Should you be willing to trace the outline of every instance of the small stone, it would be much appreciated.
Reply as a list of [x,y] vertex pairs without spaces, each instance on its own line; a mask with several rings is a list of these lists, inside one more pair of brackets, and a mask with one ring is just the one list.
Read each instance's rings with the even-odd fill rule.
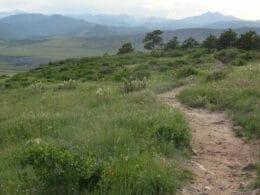
[[198,154],[196,150],[192,148],[190,148],[191,152],[194,156],[198,156]]
[[209,186],[205,186],[204,189],[205,190],[210,191],[208,190],[212,190],[213,189]]
[[222,186],[221,189],[221,190],[225,190],[231,187],[229,186],[231,185],[224,185],[226,186]]
[[240,187],[241,189],[245,189],[247,186],[248,185],[244,182],[240,182]]

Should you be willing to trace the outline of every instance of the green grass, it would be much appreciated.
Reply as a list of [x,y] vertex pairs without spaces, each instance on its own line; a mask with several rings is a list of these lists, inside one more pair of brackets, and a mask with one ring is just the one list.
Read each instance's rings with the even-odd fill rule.
[[27,67],[12,66],[12,65],[2,62],[0,62],[0,75],[12,75],[18,73],[23,73],[29,70],[29,68]]
[[194,107],[205,107],[212,110],[226,110],[230,115],[234,121],[234,126],[241,126],[243,129],[236,131],[237,135],[246,136],[252,139],[260,139],[260,109],[259,105],[260,91],[260,64],[258,63],[256,64],[250,64],[246,66],[241,67],[237,67],[230,73],[224,78],[216,81],[208,82],[204,82],[185,90],[179,95],[179,99],[183,102],[188,104]]
[[[95,192],[117,193],[154,193],[158,190],[162,193],[174,193],[191,175],[180,166],[182,160],[187,154],[185,150],[190,138],[189,128],[182,114],[177,110],[173,110],[157,101],[154,95],[148,91],[144,91],[125,94],[121,93],[121,85],[113,82],[89,82],[82,84],[78,84],[76,89],[66,90],[56,90],[56,85],[46,85],[45,90],[37,91],[31,87],[12,90],[4,90],[0,95],[1,103],[0,122],[0,143],[1,149],[0,162],[0,173],[1,193],[11,193],[22,192],[32,193],[33,189],[40,193],[41,188],[37,188],[40,184],[34,172],[30,168],[23,169],[14,158],[15,153],[22,153],[27,147],[26,143],[30,140],[40,139],[43,143],[68,150],[73,152],[86,148],[94,154],[96,159],[107,169],[112,169],[115,175],[102,175],[102,184]],[[155,130],[167,124],[175,132],[181,131],[178,137],[173,137],[172,141],[159,141]],[[102,95],[97,95],[97,89],[109,87],[112,92]],[[178,139],[183,141],[173,141]]]
[[[5,44],[0,45],[0,52],[2,56],[19,56],[42,57],[46,57],[54,59],[60,60],[68,58],[90,56],[101,56],[106,53],[110,54],[114,54],[118,51],[117,49],[124,43],[128,41],[129,42],[129,38],[125,37],[120,37],[98,38],[75,38],[57,37],[36,41],[20,41],[8,42]],[[141,41],[136,41],[134,37],[130,41],[134,43],[136,50],[143,50],[141,45],[139,45]]]
[[[0,77],[0,179],[0,194],[33,193],[83,193],[90,192],[94,194],[175,194],[179,188],[191,179],[192,175],[181,166],[182,162],[189,156],[187,149],[191,140],[189,127],[183,115],[179,110],[170,108],[158,101],[155,94],[165,92],[186,84],[193,84],[192,87],[182,92],[179,97],[181,101],[195,107],[203,107],[213,110],[226,110],[234,121],[235,125],[243,127],[237,134],[252,139],[259,139],[259,112],[260,76],[258,52],[254,52],[254,58],[246,60],[246,64],[242,66],[230,63],[224,65],[214,58],[215,54],[209,53],[201,48],[192,50],[167,52],[155,51],[151,53],[136,53],[131,55],[75,58],[47,64],[24,73],[17,74],[11,77]],[[123,79],[133,79],[136,85],[145,77],[148,81],[140,87],[134,87],[129,90],[124,89]],[[241,51],[236,51],[245,59],[249,56]],[[54,40],[54,45],[59,43]]]

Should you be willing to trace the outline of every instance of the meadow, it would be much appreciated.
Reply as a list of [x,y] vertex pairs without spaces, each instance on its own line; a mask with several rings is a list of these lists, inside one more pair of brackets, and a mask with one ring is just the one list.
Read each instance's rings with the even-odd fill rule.
[[[195,177],[181,165],[190,157],[190,146],[191,134],[189,126],[183,114],[177,109],[170,108],[159,101],[156,95],[184,85],[190,86],[179,95],[179,99],[184,103],[195,107],[205,107],[212,110],[223,110],[230,114],[235,124],[237,135],[245,137],[250,141],[259,139],[259,95],[260,91],[259,80],[260,56],[258,51],[252,51],[248,52],[236,49],[220,51],[209,51],[205,49],[192,49],[184,50],[180,49],[169,52],[161,51],[155,51],[148,53],[139,52],[127,55],[107,55],[100,57],[88,57],[63,60],[43,65],[24,73],[20,73],[13,76],[0,76],[0,83],[0,125],[0,194],[35,193],[68,194],[76,193],[109,194],[174,194],[184,185],[191,181]],[[259,177],[255,185],[259,187]]]

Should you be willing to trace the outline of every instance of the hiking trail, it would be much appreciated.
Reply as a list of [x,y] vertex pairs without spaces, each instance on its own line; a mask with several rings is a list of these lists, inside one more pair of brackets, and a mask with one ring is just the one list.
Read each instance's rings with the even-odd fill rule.
[[181,87],[169,92],[159,95],[160,100],[175,108],[180,109],[185,115],[190,125],[192,132],[192,151],[193,155],[191,159],[186,162],[184,166],[191,170],[195,175],[195,179],[190,185],[183,188],[180,192],[180,194],[195,195],[215,195],[256,194],[260,194],[260,190],[244,193],[238,193],[246,189],[256,176],[255,170],[253,167],[253,163],[255,163],[257,158],[257,148],[259,148],[259,144],[249,144],[240,138],[236,137],[231,120],[222,112],[213,112],[203,109],[192,108],[182,104],[178,101],[176,97],[185,87]]

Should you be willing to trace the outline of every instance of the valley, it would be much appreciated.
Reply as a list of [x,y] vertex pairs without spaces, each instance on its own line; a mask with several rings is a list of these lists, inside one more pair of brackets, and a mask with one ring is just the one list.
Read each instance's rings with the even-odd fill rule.
[[179,19],[118,14],[64,14],[33,13],[17,11],[0,13],[0,194],[124,194],[128,195],[143,194],[165,195],[172,194],[197,195],[233,195],[244,194],[255,195],[260,194],[260,20],[248,20],[215,12],[208,12],[193,16]]

